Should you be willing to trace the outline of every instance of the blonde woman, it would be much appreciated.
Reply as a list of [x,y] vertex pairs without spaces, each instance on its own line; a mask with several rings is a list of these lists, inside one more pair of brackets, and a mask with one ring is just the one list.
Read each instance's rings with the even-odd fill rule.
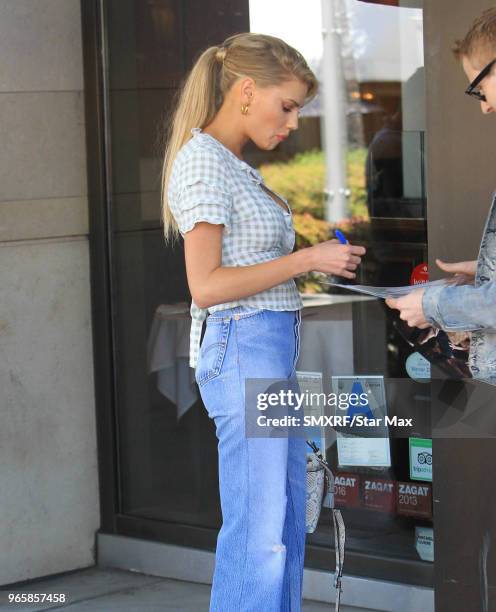
[[[303,306],[293,278],[313,270],[354,279],[364,248],[328,241],[293,253],[295,235],[289,203],[266,186],[260,174],[243,160],[243,147],[250,140],[262,150],[271,151],[298,126],[298,112],[317,92],[317,80],[300,53],[277,37],[243,32],[228,38],[219,46],[209,47],[200,55],[185,82],[171,123],[162,176],[164,228],[166,239],[184,237],[186,271],[192,299],[191,310],[190,366],[196,368],[195,375],[206,410],[215,423],[219,458],[219,484],[223,522],[218,536],[210,608],[214,612],[275,612],[300,610],[305,546],[305,441],[301,438],[258,438],[245,436],[245,381],[251,378],[294,379],[299,349],[300,310]],[[200,347],[202,324],[206,318],[206,330]]]

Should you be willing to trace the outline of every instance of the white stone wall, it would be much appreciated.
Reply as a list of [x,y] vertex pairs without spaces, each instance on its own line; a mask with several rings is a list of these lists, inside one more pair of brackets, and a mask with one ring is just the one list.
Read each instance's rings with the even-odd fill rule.
[[99,526],[99,507],[91,326],[87,196],[80,0],[0,0],[0,405],[0,585],[93,565],[95,560],[94,535]]

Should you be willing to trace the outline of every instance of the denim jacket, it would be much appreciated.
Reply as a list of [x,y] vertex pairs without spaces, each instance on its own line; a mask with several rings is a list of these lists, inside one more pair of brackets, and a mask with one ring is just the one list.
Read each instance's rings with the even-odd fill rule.
[[423,307],[425,317],[433,326],[448,331],[471,331],[469,366],[474,378],[480,379],[492,384],[496,384],[496,193],[495,193],[482,237],[477,264],[477,270],[474,285],[468,285],[448,287],[431,287],[424,292]]

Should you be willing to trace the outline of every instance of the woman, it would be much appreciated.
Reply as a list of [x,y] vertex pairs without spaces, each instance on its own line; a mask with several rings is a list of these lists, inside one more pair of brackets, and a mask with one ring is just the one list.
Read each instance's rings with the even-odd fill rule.
[[[188,283],[192,295],[190,359],[207,413],[215,421],[219,458],[219,482],[223,523],[218,536],[210,608],[214,612],[271,612],[300,610],[305,544],[305,440],[250,438],[245,435],[245,380],[252,378],[294,379],[298,355],[301,300],[293,278],[313,270],[353,278],[364,248],[329,241],[292,253],[295,237],[289,204],[265,185],[260,174],[242,159],[243,146],[251,139],[261,150],[271,151],[298,126],[298,110],[317,93],[317,81],[301,54],[278,38],[243,32],[226,39],[222,45],[207,48],[195,64],[184,85],[172,120],[163,169],[163,218],[166,239],[183,235]],[[206,330],[200,346],[202,323],[206,317]]]

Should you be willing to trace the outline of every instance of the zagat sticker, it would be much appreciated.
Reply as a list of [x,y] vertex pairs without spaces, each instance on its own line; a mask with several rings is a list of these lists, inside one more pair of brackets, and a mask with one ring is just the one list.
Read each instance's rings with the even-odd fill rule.
[[359,507],[360,503],[359,489],[360,479],[357,474],[349,473],[340,473],[335,475],[334,498],[335,506],[350,508]]
[[364,478],[362,484],[363,504],[366,508],[389,513],[394,513],[396,504],[396,481],[374,478]]
[[432,519],[432,488],[430,484],[426,483],[397,482],[397,514],[421,518]]

